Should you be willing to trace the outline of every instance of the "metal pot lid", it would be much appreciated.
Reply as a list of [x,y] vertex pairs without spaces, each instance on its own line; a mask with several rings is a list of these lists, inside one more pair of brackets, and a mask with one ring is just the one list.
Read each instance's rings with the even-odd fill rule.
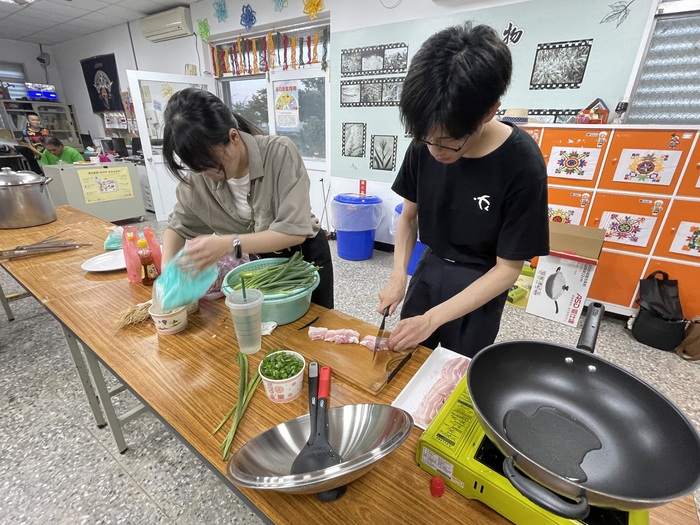
[[0,170],[0,187],[7,186],[12,186],[43,183],[45,179],[43,175],[30,171],[14,171],[8,167],[2,167]]

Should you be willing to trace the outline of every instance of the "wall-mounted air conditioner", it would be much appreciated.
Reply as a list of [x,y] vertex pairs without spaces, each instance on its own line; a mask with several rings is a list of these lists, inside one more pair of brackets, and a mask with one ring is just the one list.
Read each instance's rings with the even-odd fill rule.
[[167,11],[146,17],[140,20],[140,25],[144,37],[153,42],[159,42],[191,35],[193,33],[189,8],[182,7],[178,7]]

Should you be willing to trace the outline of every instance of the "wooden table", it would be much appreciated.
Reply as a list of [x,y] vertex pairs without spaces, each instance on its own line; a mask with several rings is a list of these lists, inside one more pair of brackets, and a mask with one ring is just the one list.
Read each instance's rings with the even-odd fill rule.
[[[44,304],[61,323],[83,343],[88,362],[99,360],[169,427],[216,473],[262,517],[276,523],[427,523],[504,524],[509,522],[480,502],[469,500],[448,489],[441,499],[431,498],[429,490],[430,475],[417,466],[414,455],[421,430],[415,427],[408,440],[363,477],[350,484],[346,495],[334,503],[321,503],[312,495],[292,495],[268,491],[240,489],[232,485],[218,447],[224,435],[212,435],[212,431],[236,400],[237,383],[236,342],[229,314],[222,300],[202,303],[198,312],[190,316],[188,329],[174,336],[158,336],[152,324],[146,323],[125,329],[115,335],[112,327],[116,314],[125,307],[149,299],[151,290],[141,285],[128,283],[124,273],[101,277],[75,270],[74,255],[64,254],[51,255],[64,270],[56,283],[47,282],[27,266],[11,263],[6,265],[15,278],[36,296],[44,298]],[[298,327],[317,316],[321,326],[355,328],[362,334],[374,333],[376,327],[334,311],[312,305],[310,311],[296,322],[277,328],[272,335],[263,337],[263,350],[284,346],[305,353],[304,348],[313,343]],[[260,388],[255,394],[235,439],[233,451],[267,428],[306,413],[307,397],[305,393],[293,402],[277,405],[269,402]],[[378,396],[372,396],[342,379],[342,370],[334,374],[330,406],[369,402],[390,404],[428,356],[428,351],[421,348],[395,378]],[[698,524],[693,497],[687,497],[650,511],[652,524]],[[250,368],[256,367],[264,352],[250,356]],[[65,293],[71,280],[76,282],[73,293]],[[82,281],[88,276],[94,278],[89,286]],[[79,258],[81,262],[91,255],[85,251]],[[0,249],[5,243],[5,237],[0,233]],[[64,219],[66,210],[60,210],[59,221]],[[99,226],[101,220],[84,220]]]

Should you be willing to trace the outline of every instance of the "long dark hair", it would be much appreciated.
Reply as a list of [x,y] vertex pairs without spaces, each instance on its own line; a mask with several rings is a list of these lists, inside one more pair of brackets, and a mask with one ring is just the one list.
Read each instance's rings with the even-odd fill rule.
[[166,164],[175,177],[182,181],[187,181],[180,170],[190,169],[197,172],[219,169],[220,165],[212,156],[213,147],[227,145],[230,141],[229,130],[233,128],[254,135],[259,135],[263,132],[256,126],[230,110],[216,95],[204,90],[193,88],[186,88],[176,93],[170,98],[164,113],[163,154]]

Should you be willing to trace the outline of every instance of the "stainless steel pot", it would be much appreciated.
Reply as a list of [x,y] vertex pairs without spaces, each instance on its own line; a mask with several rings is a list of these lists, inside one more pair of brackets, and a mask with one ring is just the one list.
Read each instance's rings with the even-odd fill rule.
[[47,186],[53,179],[28,171],[20,171],[16,172],[4,166],[0,171],[0,229],[10,229],[30,227],[45,224],[56,220],[57,216]]

